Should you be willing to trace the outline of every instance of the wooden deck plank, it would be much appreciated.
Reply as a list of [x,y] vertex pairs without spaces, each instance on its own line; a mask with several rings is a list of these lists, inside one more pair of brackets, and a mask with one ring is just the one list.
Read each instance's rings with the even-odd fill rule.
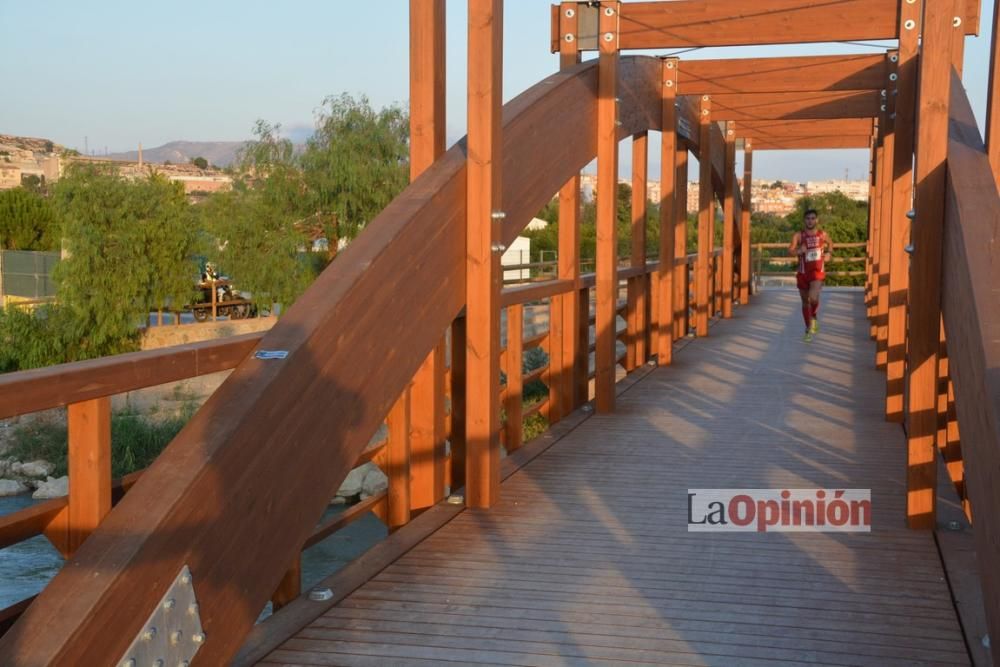
[[[827,291],[820,313],[823,330],[810,346],[799,340],[798,297],[794,292],[770,291],[713,328],[713,337],[691,341],[670,367],[651,371],[619,397],[615,414],[591,416],[503,483],[500,502],[490,511],[466,510],[284,644],[261,664],[366,665],[443,663],[541,665],[609,664],[734,665],[793,664],[867,665],[970,664],[933,535],[905,529],[905,439],[898,426],[883,421],[884,380],[868,363],[871,351],[861,291]],[[797,533],[687,533],[687,488],[830,488],[871,488],[873,525],[871,534]]]

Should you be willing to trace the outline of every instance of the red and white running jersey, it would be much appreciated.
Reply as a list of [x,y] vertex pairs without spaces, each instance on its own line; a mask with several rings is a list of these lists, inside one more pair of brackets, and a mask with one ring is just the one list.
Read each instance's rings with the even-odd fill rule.
[[826,237],[825,232],[819,231],[813,234],[803,231],[800,235],[801,244],[805,245],[806,249],[806,253],[799,256],[799,260],[798,273],[803,274],[824,273],[824,255],[826,243]]

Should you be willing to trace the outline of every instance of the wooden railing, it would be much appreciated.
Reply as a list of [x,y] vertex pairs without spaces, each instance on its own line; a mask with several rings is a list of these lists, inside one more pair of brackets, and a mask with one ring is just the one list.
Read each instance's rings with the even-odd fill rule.
[[[793,276],[798,259],[787,255],[788,243],[756,243],[752,245],[754,273],[757,277]],[[865,268],[867,243],[860,243],[833,243],[834,255],[827,264],[830,268],[825,271],[828,276],[865,276]],[[772,266],[777,265],[780,269]]]
[[[972,517],[986,614],[996,657],[1000,654],[1000,570],[997,566],[1000,561],[1000,310],[997,298],[999,250],[996,244],[1000,221],[1000,196],[978,127],[960,78],[952,73],[943,238],[941,301],[943,325],[938,410],[938,444],[948,470]],[[915,247],[914,253],[929,251],[925,248]],[[921,224],[918,210],[914,225]]]

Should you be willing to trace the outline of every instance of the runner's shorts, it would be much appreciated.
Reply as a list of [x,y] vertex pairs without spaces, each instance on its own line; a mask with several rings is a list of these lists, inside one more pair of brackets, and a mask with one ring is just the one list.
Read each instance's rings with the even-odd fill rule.
[[825,278],[825,272],[819,271],[821,272],[798,273],[796,274],[797,282],[797,286],[799,290],[808,290],[811,282],[818,280],[822,282]]

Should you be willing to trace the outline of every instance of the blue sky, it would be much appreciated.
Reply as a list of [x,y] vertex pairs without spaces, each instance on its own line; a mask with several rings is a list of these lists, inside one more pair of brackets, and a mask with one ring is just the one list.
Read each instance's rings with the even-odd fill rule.
[[[168,4],[106,0],[99,3],[53,0],[42,3],[0,0],[0,76],[6,96],[0,108],[0,132],[45,137],[82,150],[86,136],[93,151],[132,151],[140,141],[149,148],[172,140],[217,141],[247,139],[257,118],[279,123],[296,135],[312,126],[314,111],[326,96],[346,93],[367,95],[375,106],[407,103],[408,0],[329,0],[324,2],[202,1],[176,0]],[[557,69],[557,57],[549,53],[549,2],[545,0],[506,0],[504,98],[508,99]],[[843,177],[846,167],[853,177],[867,178],[867,151],[757,153],[755,176],[801,180]],[[466,0],[448,0],[448,141],[465,134]],[[965,81],[978,117],[984,119],[993,3],[984,0],[981,37],[967,39]],[[709,49],[683,54],[684,59],[872,52],[859,46],[815,44],[802,46]],[[650,173],[660,173],[655,160]]]

